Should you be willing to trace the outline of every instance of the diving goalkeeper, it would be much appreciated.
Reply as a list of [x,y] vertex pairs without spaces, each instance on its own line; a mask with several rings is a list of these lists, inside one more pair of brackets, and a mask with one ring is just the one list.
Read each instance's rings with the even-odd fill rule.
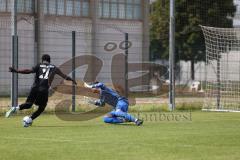
[[113,110],[106,115],[103,119],[104,122],[106,123],[110,123],[114,124],[128,122],[133,122],[138,126],[142,125],[143,124],[143,120],[138,119],[128,113],[128,108],[129,104],[128,99],[124,97],[119,95],[116,91],[110,88],[109,88],[102,83],[98,82],[95,82],[91,84],[84,83],[84,87],[89,88],[95,93],[99,93],[99,99],[94,101],[93,100],[89,100],[89,103],[96,105],[101,107],[105,105],[105,102],[113,107]]

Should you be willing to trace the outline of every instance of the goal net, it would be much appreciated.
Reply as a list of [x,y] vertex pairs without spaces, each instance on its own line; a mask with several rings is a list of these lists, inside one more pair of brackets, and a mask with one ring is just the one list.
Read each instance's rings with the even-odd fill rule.
[[220,28],[201,26],[205,38],[206,54],[206,79],[205,98],[203,108],[203,110],[216,111],[229,111],[240,112],[240,28]]

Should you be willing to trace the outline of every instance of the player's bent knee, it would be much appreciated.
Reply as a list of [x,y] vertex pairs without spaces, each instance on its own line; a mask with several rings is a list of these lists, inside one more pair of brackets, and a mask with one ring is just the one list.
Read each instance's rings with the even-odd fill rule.
[[105,116],[103,119],[104,122],[107,123],[112,123],[112,118]]
[[38,111],[43,112],[45,110],[46,106],[47,105],[42,105],[44,106],[39,106]]
[[32,107],[33,103],[26,103],[25,107],[28,109]]
[[23,104],[22,104],[18,107],[20,107],[20,110],[26,109],[30,109],[32,107],[33,103],[27,102]]

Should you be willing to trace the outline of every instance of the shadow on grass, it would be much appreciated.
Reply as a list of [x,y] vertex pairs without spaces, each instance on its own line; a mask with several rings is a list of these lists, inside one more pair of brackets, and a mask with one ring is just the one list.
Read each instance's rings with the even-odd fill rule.
[[77,128],[81,127],[82,128],[86,128],[90,126],[86,124],[87,125],[34,125],[30,127],[37,128]]
[[133,123],[119,123],[117,124],[105,124],[108,125],[121,126],[131,126],[138,127]]

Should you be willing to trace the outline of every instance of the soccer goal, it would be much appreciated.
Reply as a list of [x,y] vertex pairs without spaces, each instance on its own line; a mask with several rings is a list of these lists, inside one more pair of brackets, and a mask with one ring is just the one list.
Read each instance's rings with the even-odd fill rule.
[[203,110],[208,111],[227,111],[240,112],[240,28],[220,28],[201,26],[205,38],[206,54],[206,79],[205,98],[203,108]]

